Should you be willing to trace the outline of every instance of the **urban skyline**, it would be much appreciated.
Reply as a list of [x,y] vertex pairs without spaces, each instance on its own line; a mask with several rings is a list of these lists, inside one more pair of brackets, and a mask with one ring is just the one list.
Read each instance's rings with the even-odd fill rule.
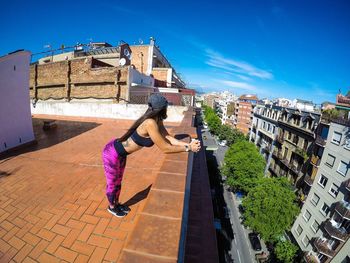
[[[122,39],[130,44],[149,43],[149,36],[154,36],[163,51],[189,87],[205,93],[213,91],[228,90],[236,94],[253,93],[262,98],[286,97],[290,99],[299,98],[310,100],[318,104],[324,101],[332,101],[339,90],[346,94],[350,80],[347,74],[350,64],[348,59],[350,51],[346,48],[349,38],[350,19],[347,15],[350,6],[348,1],[309,1],[305,3],[268,1],[264,2],[253,1],[249,3],[245,1],[205,3],[200,6],[196,3],[180,2],[168,9],[156,1],[151,3],[135,2],[131,3],[119,2],[114,3],[105,1],[98,4],[89,5],[84,2],[84,12],[81,8],[82,3],[77,0],[73,3],[63,2],[59,5],[52,5],[38,1],[30,4],[23,2],[18,9],[18,2],[8,2],[3,5],[5,26],[0,29],[3,40],[0,44],[0,53],[4,54],[22,48],[35,53],[45,50],[44,46],[49,44],[54,48],[59,48],[63,43],[67,46],[91,41],[105,41],[115,45]],[[11,16],[15,11],[17,15],[15,22]],[[162,17],[167,13],[167,20]],[[59,19],[62,15],[66,19]]]

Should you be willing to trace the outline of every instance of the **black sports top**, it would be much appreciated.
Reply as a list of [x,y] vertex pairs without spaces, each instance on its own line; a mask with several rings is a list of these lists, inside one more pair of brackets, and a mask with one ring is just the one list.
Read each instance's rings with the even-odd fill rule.
[[131,137],[136,144],[143,147],[150,147],[154,145],[154,143],[151,138],[149,138],[143,137],[138,134],[136,130],[135,130],[130,137]]

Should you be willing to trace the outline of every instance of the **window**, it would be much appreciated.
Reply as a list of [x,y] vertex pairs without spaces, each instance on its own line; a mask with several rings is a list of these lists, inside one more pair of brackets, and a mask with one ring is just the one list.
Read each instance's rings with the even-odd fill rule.
[[322,214],[326,217],[327,217],[330,211],[330,207],[325,203],[324,204],[320,211],[321,211]]
[[306,248],[309,244],[309,240],[310,241],[307,235],[305,235],[305,236],[302,240],[302,242]]
[[335,157],[329,154],[328,154],[327,158],[326,163],[328,166],[333,167],[335,161]]
[[300,235],[303,231],[302,227],[299,225],[298,226],[296,229],[296,233],[300,236]]
[[348,138],[346,138],[344,142],[344,148],[348,149],[349,151],[350,149],[350,137]]
[[333,197],[337,197],[339,191],[339,187],[337,185],[333,184],[332,184],[329,190],[329,192]]
[[342,134],[337,132],[334,132],[332,138],[332,142],[338,145],[340,144],[341,140]]
[[340,163],[337,171],[344,176],[346,176],[348,169],[348,164],[342,161]]
[[328,181],[328,177],[327,179],[324,175],[321,175],[321,176],[318,183],[322,188],[326,188],[325,187]]
[[311,226],[311,229],[316,233],[318,231],[319,227],[319,223],[315,220]]
[[305,139],[304,138],[303,148],[306,152],[307,151],[308,145],[308,141]]
[[307,210],[306,209],[303,215],[303,217],[307,223],[309,221],[311,217],[311,213]]
[[311,203],[315,206],[317,206],[318,202],[319,202],[320,198],[316,193],[314,193],[312,199],[311,198]]

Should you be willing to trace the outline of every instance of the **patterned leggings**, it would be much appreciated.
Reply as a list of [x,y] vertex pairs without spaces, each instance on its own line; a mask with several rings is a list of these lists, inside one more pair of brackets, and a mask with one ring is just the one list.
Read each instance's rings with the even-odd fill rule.
[[103,163],[104,167],[104,171],[106,179],[106,195],[108,199],[110,205],[118,204],[119,197],[121,190],[121,184],[126,164],[126,156],[121,156],[116,150],[114,146],[114,140],[111,140],[105,147],[102,154]]

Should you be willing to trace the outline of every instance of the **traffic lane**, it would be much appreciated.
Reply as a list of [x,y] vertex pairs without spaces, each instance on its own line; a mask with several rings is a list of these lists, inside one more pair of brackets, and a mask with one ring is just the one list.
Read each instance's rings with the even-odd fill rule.
[[238,210],[238,206],[232,196],[232,193],[226,190],[225,191],[225,198],[227,201],[228,206],[231,211],[230,215],[231,215],[232,228],[234,233],[234,243],[236,248],[239,252],[241,260],[241,262],[255,262],[254,255],[255,257],[255,253],[251,248],[248,239],[247,232],[242,225],[240,217],[241,215]]

